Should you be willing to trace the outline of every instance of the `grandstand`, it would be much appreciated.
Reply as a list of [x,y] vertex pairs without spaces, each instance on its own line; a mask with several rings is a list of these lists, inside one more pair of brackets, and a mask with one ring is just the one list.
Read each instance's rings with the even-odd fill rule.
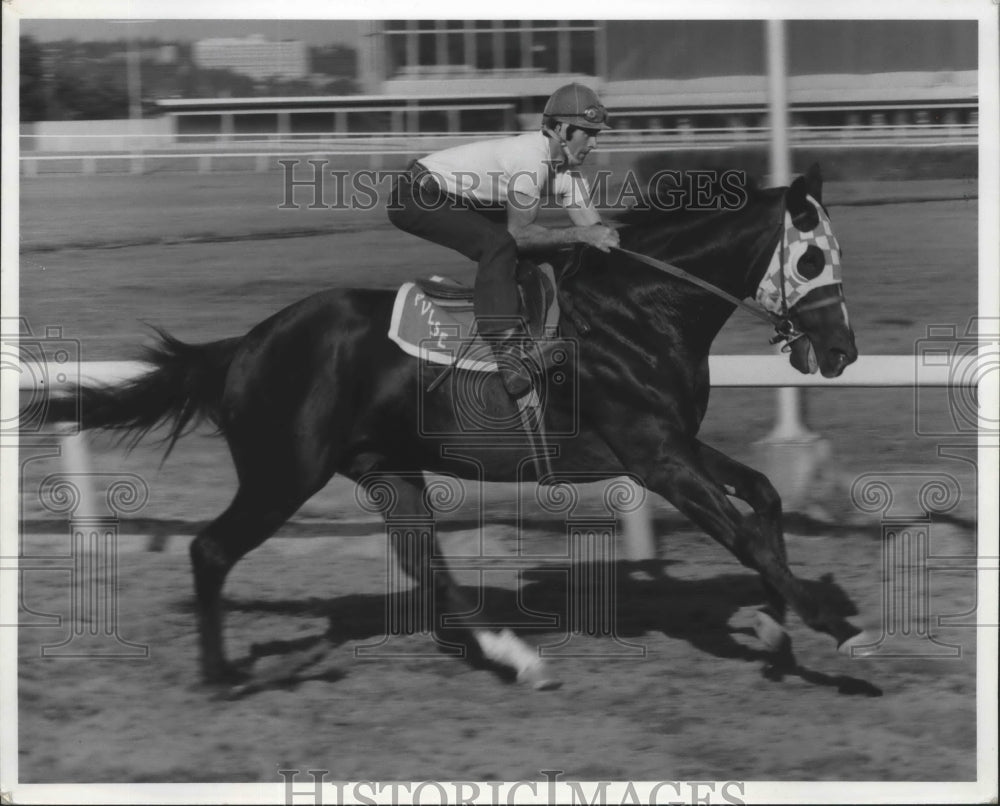
[[[423,137],[416,150],[441,146],[443,137],[481,136],[535,128],[550,91],[572,80],[596,87],[612,112],[615,131],[602,139],[602,148],[704,143],[720,148],[766,142],[769,121],[762,20],[570,20],[566,21],[468,20],[379,20],[363,22],[359,45],[360,95],[252,98],[175,98],[159,100],[160,120],[120,122],[118,135],[133,133],[126,148],[121,137],[105,133],[85,139],[89,124],[78,120],[22,126],[22,154],[124,152],[238,150],[279,153],[320,146],[331,149],[403,146]],[[978,135],[977,23],[973,20],[797,20],[788,22],[788,86],[793,142],[864,142],[974,145]],[[38,168],[29,155],[29,173]]]
[[[302,133],[483,132],[535,127],[546,97],[559,85],[575,80],[597,88],[614,114],[618,129],[657,130],[724,128],[737,131],[766,125],[767,100],[762,25],[751,21],[644,21],[382,20],[364,23],[359,63],[365,96],[294,99],[199,99],[162,101],[163,113],[175,117],[177,134]],[[975,124],[977,101],[977,37],[975,21],[866,21],[804,20],[789,22],[789,92],[795,125],[865,127]]]

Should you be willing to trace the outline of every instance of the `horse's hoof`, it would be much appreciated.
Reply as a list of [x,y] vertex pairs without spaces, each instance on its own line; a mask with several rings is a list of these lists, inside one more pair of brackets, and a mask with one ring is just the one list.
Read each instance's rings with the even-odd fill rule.
[[753,627],[758,637],[768,650],[772,652],[782,652],[790,648],[790,638],[782,625],[766,612],[761,610],[756,612]]
[[205,668],[202,675],[202,681],[204,685],[214,688],[230,688],[245,685],[252,677],[247,669],[226,662],[219,665]]
[[241,699],[259,690],[260,686],[250,681],[243,683],[230,685],[229,687],[219,690],[216,695],[216,699],[224,701],[233,701]]
[[563,684],[550,673],[546,664],[542,662],[538,662],[521,670],[518,674],[517,679],[519,683],[530,685],[534,690],[553,690],[558,688]]
[[849,658],[857,658],[870,657],[875,655],[878,648],[879,642],[874,635],[866,630],[862,630],[853,636],[847,639],[838,646],[838,652]]
[[225,669],[214,674],[210,677],[206,675],[205,682],[212,694],[213,699],[227,701],[239,699],[257,690],[258,684],[252,675],[247,671],[238,667],[227,665]]

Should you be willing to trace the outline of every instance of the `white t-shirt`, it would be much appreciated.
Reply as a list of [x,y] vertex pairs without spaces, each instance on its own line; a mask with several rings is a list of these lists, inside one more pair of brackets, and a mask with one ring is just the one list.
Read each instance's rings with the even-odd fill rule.
[[540,130],[510,137],[475,142],[436,152],[419,160],[434,176],[440,187],[453,195],[473,199],[488,205],[507,204],[510,193],[515,192],[536,200],[551,195],[563,207],[582,204],[589,196],[589,190],[585,179],[577,173],[556,172],[550,188],[550,141]]

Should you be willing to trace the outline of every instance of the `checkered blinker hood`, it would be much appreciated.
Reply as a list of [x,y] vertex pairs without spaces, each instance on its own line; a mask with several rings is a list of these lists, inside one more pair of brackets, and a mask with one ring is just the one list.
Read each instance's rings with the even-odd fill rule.
[[[784,214],[784,228],[781,241],[776,248],[764,277],[757,290],[756,299],[767,311],[783,316],[815,288],[842,283],[840,247],[834,235],[826,211],[809,194],[805,197],[816,209],[820,224],[813,230],[805,233],[793,226],[791,214],[786,210]],[[784,277],[784,287],[782,290],[782,273]]]

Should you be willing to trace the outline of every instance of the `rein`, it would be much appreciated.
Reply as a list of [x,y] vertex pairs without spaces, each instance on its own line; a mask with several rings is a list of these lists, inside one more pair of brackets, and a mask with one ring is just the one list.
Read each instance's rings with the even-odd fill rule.
[[715,285],[678,267],[640,253],[619,247],[612,247],[617,251],[658,270],[693,284],[719,297],[744,310],[774,328],[776,334],[769,340],[772,345],[782,341],[786,342],[782,349],[789,347],[792,342],[805,334],[794,325],[786,310],[783,315],[774,314],[755,304],[751,304],[734,296]]
[[[779,246],[780,254],[779,265],[782,293],[782,312],[778,314],[768,311],[756,303],[752,304],[738,298],[715,285],[676,266],[640,253],[620,247],[611,247],[616,251],[658,270],[697,286],[717,296],[746,311],[774,328],[775,334],[768,342],[773,345],[783,341],[782,351],[787,351],[793,342],[805,335],[792,321],[784,296],[785,274],[785,257],[784,242],[782,237],[783,225],[779,225]],[[826,299],[799,308],[799,312],[810,310],[838,303],[840,299]]]
[[745,310],[768,324],[776,324],[780,317],[765,310],[759,306],[749,304],[709,282],[702,279],[678,267],[640,253],[620,247],[611,247],[635,260],[698,286]]

